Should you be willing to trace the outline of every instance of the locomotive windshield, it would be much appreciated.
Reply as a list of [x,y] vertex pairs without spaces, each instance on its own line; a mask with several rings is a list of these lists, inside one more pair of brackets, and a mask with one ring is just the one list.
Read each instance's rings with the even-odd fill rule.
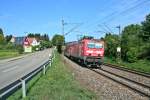
[[88,48],[103,48],[102,44],[98,43],[94,43],[90,42],[92,43],[88,43],[87,47],[88,45]]

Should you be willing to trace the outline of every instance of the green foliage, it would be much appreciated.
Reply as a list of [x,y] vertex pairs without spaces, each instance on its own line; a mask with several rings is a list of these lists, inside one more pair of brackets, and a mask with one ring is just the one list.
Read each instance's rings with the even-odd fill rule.
[[[137,24],[134,25],[134,24],[129,25],[124,28],[121,35],[121,55],[123,60],[125,61],[132,62],[132,63],[135,62],[140,59],[149,59],[150,61],[150,14],[146,16],[146,20],[141,23],[141,25]],[[119,45],[118,43],[118,39],[116,39],[120,37],[109,34],[106,34],[105,39],[106,44],[106,48],[105,52],[106,56],[108,56],[112,58],[112,57],[114,58],[116,57],[116,53],[115,48]]]
[[37,51],[41,48],[40,47],[38,44],[37,46],[33,46],[32,49],[33,51]]
[[0,27],[0,44],[4,44],[5,40],[3,32],[3,31]]
[[16,47],[18,51],[19,54],[23,54],[24,50],[23,46],[21,45],[17,45]]
[[57,52],[61,54],[62,52],[62,45],[57,45]]
[[131,63],[138,61],[137,60],[137,53],[138,53],[136,48],[130,48],[128,52],[127,50],[126,56],[127,54],[127,61]]
[[54,35],[52,39],[52,43],[54,46],[59,45],[64,45],[65,39],[64,41],[64,36],[56,34],[57,35]]
[[4,49],[6,50],[0,50],[0,60],[3,59],[5,59],[13,57],[19,56],[18,52],[15,50],[8,50]]
[[44,48],[51,48],[52,46],[52,45],[51,41],[47,41],[43,40],[42,42],[41,40],[41,47]]
[[28,37],[35,38],[39,40],[49,41],[49,37],[48,34],[41,35],[40,33],[30,33],[26,36]]
[[150,61],[148,60],[139,60],[136,62],[131,63],[129,62],[122,62],[118,63],[112,59],[107,57],[105,57],[104,60],[104,62],[109,63],[116,65],[118,65],[122,67],[126,67],[127,68],[136,70],[144,72],[150,73],[150,66],[149,68],[150,64]]
[[119,45],[119,36],[118,35],[106,34],[105,39],[105,45],[106,43],[105,50],[105,55],[111,57],[112,58],[116,58],[117,55],[116,50]]
[[150,42],[150,14],[146,16],[146,20],[142,22],[143,27],[142,28],[143,33],[142,36],[143,40],[148,41]]
[[12,37],[12,35],[6,35],[5,39],[7,43],[10,42],[10,41]]
[[3,34],[3,31],[0,27],[0,34],[4,35]]
[[140,51],[140,47],[141,45],[139,35],[141,30],[141,26],[136,24],[137,25],[132,24],[130,25],[125,27],[122,33],[121,43],[122,51],[122,56],[123,60],[131,62],[137,61],[136,60],[138,56]]
[[[73,75],[72,74],[65,65],[63,61],[62,60],[60,55],[56,54],[56,58],[55,58],[53,63],[51,67],[50,66],[45,75],[43,77],[42,73],[39,73],[37,77],[36,75],[32,80],[27,83],[27,97],[24,99],[27,100],[97,100],[97,98],[95,94],[88,90],[81,87],[79,83],[75,80]],[[9,97],[8,100],[19,100],[23,97],[21,96],[22,92],[20,88],[20,91],[18,91],[14,94]]]
[[10,43],[9,43],[4,47],[8,50],[12,50],[16,48],[14,44]]

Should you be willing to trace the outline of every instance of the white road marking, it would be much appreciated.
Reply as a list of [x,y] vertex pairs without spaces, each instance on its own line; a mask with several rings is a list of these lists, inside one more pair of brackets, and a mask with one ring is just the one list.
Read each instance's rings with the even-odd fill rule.
[[12,67],[8,69],[2,71],[2,72],[6,73],[4,72],[8,72],[17,68],[19,66],[16,66]]

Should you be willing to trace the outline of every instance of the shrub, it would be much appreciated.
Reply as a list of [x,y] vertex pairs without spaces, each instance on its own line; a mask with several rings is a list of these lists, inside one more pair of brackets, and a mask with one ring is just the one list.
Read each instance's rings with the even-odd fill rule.
[[127,53],[127,61],[132,63],[137,61],[137,52],[136,48],[130,48],[130,49]]
[[25,51],[24,50],[22,45],[17,45],[16,47],[18,51],[19,54],[21,54]]

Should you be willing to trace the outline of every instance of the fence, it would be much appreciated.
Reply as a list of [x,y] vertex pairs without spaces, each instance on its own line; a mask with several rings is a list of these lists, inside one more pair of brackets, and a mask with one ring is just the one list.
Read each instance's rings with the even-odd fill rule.
[[0,90],[0,100],[3,99],[5,99],[21,87],[22,87],[22,97],[25,98],[26,97],[26,93],[27,89],[26,91],[27,87],[26,89],[26,83],[29,81],[36,75],[40,72],[43,71],[43,75],[47,74],[46,73],[46,71],[48,67],[49,66],[47,65],[52,66],[53,61],[55,57],[54,51],[52,51],[52,55],[50,57],[49,55],[49,60],[47,61],[36,69],[31,72],[28,74],[19,79],[12,83]]

